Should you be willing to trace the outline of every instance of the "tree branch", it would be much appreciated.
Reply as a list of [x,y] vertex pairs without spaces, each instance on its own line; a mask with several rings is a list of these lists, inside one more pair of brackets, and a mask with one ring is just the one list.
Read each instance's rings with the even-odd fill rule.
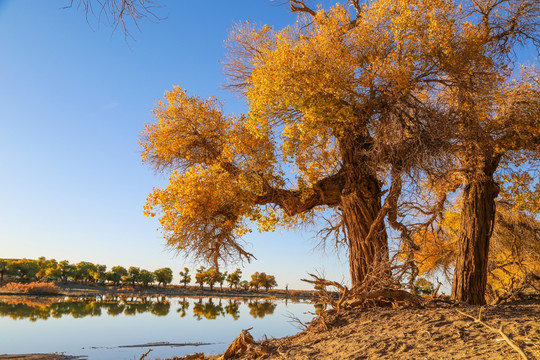
[[[156,21],[163,20],[154,11],[154,9],[164,7],[151,0],[70,0],[68,5],[63,8],[71,8],[75,6],[84,10],[87,22],[89,23],[89,15],[95,16],[100,23],[103,15],[113,27],[113,33],[119,26],[122,28],[125,38],[132,37],[125,19],[130,18],[137,29],[139,29],[138,21],[143,18],[147,18],[151,21]],[[93,3],[99,7],[99,11],[95,15]]]
[[303,12],[308,14],[312,16],[316,16],[316,12],[314,10],[307,6],[303,0],[290,0],[290,8],[291,12]]
[[263,194],[258,197],[255,202],[258,205],[275,204],[279,206],[285,211],[287,215],[291,216],[308,211],[317,206],[325,205],[330,206],[338,205],[341,201],[341,191],[345,182],[344,176],[340,171],[337,174],[331,175],[318,181],[311,188],[312,194],[306,197],[302,191],[298,190],[291,190],[275,188],[263,179]]

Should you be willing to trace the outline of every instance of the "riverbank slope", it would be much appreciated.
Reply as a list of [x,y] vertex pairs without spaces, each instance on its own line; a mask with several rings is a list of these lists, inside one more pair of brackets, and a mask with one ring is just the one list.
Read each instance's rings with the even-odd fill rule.
[[358,308],[341,311],[338,315],[335,311],[329,311],[322,317],[317,319],[304,331],[294,336],[260,342],[257,346],[235,359],[400,359],[446,359],[450,360],[469,359],[507,360],[540,359],[540,298],[536,298],[510,303],[491,306],[477,306],[441,304],[435,307],[421,307],[406,306],[394,308]]

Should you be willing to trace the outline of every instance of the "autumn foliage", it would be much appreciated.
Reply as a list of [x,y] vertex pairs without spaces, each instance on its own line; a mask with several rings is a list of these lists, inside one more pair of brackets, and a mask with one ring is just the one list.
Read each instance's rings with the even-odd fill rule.
[[[331,234],[348,248],[352,287],[374,288],[374,282],[397,283],[407,273],[413,285],[415,276],[440,264],[457,268],[453,280],[453,298],[482,305],[487,279],[489,246],[496,215],[495,201],[500,194],[530,205],[538,202],[538,182],[530,165],[538,162],[540,138],[540,93],[537,70],[525,68],[519,78],[515,76],[516,63],[510,54],[519,44],[538,41],[538,3],[533,1],[489,0],[455,3],[451,1],[381,0],[364,3],[352,0],[345,5],[312,8],[303,1],[291,1],[291,9],[301,14],[295,23],[282,29],[243,23],[233,28],[227,42],[228,54],[224,64],[229,89],[243,95],[249,108],[245,115],[225,114],[217,98],[202,99],[175,85],[154,108],[154,122],[145,125],[141,135],[142,160],[170,177],[166,188],[155,188],[146,200],[145,215],[158,216],[167,244],[181,253],[209,263],[217,270],[220,262],[254,259],[245,248],[241,238],[254,227],[264,231],[313,223],[319,213],[334,214],[323,234]],[[403,255],[391,259],[388,242],[389,228],[400,237]],[[459,216],[449,215],[456,197],[460,197]],[[394,259],[401,259],[393,281]],[[501,183],[505,175],[512,186]]]

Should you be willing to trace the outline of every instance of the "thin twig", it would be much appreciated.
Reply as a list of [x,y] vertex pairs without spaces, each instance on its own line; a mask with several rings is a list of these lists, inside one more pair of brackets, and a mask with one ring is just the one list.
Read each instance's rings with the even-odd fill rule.
[[528,359],[524,352],[520,349],[518,345],[509,338],[502,330],[502,323],[500,328],[496,329],[487,324],[481,320],[481,313],[482,309],[480,309],[479,314],[477,318],[473,316],[456,309],[457,312],[461,314],[474,320],[474,321],[479,323],[483,325],[492,331],[501,335],[504,340],[525,360],[529,360]]

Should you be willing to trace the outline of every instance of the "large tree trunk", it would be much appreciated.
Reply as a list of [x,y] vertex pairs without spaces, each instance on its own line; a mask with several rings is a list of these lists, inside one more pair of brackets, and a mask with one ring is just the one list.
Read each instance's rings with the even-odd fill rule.
[[389,265],[388,242],[384,219],[381,209],[381,186],[376,176],[375,170],[370,169],[370,163],[368,154],[373,143],[368,135],[354,135],[355,131],[350,131],[344,138],[340,139],[340,150],[342,157],[342,166],[338,172],[320,180],[313,187],[312,196],[304,197],[301,191],[275,188],[268,182],[263,182],[262,194],[255,200],[257,204],[263,205],[271,203],[279,205],[290,217],[310,210],[317,206],[325,205],[331,207],[340,206],[343,213],[343,220],[346,230],[348,241],[351,281],[353,287],[362,286],[370,290],[376,282],[388,280],[391,274]]
[[463,205],[460,232],[458,240],[458,252],[452,287],[452,299],[466,302],[472,305],[481,305],[486,303],[485,298],[489,244],[495,220],[495,200],[500,189],[492,177],[498,165],[498,159],[494,159],[485,165],[480,178],[472,180],[465,188],[463,194]]
[[390,276],[390,271],[388,253],[388,240],[384,221],[379,223],[370,239],[368,237],[370,229],[381,209],[381,190],[378,180],[372,176],[365,176],[361,181],[346,185],[341,198],[341,204],[344,222],[346,227],[349,249],[350,274],[353,287],[361,285],[369,289],[378,281],[384,280]]

